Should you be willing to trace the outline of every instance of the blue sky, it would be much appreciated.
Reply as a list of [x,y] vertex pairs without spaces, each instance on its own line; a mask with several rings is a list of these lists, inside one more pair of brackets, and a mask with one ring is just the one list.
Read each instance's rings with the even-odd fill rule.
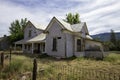
[[80,15],[80,18],[82,22],[86,22],[89,30],[90,34],[97,34],[106,32],[110,32],[111,28],[112,29],[116,32],[120,32],[120,0],[0,0],[0,37],[4,35],[4,34],[9,35],[9,31],[10,23],[16,19],[27,18],[32,21],[36,22],[39,24],[44,25],[48,25],[49,22],[52,17],[55,16],[58,18],[63,19],[65,18],[66,14],[70,12],[74,14],[77,13],[81,14]]

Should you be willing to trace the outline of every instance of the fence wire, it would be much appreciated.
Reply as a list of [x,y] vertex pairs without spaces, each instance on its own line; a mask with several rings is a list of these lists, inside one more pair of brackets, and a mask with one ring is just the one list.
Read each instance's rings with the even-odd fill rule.
[[120,73],[115,73],[102,71],[93,69],[82,68],[76,67],[66,66],[60,65],[62,66],[58,65],[54,65],[56,66],[51,66],[45,69],[40,69],[37,76],[39,80],[120,80]]

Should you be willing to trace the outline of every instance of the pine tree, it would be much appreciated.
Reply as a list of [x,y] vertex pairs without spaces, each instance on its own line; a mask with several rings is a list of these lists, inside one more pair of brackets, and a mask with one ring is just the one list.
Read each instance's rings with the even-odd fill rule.
[[115,46],[116,44],[116,36],[113,29],[112,31],[111,29],[111,33],[110,40]]
[[113,29],[112,31],[111,29],[110,41],[111,42],[112,42],[114,46],[109,49],[113,50],[116,50],[116,36]]

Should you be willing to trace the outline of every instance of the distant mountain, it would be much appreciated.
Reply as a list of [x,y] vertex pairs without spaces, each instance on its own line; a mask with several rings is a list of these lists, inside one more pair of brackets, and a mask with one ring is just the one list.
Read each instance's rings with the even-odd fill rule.
[[[110,39],[110,33],[100,33],[102,34],[91,35],[94,39],[98,39],[102,41],[109,41]],[[116,39],[119,40],[120,40],[120,32],[115,33],[116,35]]]

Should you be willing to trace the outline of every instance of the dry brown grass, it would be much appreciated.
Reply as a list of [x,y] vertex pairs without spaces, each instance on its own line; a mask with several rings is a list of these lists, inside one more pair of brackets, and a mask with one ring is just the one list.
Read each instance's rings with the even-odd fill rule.
[[[22,73],[27,72],[31,72],[32,70],[33,58],[36,57],[37,57],[38,69],[38,71],[42,69],[46,69],[49,71],[47,72],[46,72],[46,77],[47,75],[49,76],[54,76],[52,75],[48,75],[50,74],[48,72],[52,72],[56,73],[54,72],[59,72],[59,68],[58,71],[56,68],[55,70],[51,68],[51,64],[53,66],[63,66],[63,65],[67,67],[68,66],[73,68],[77,68],[80,69],[78,68],[92,69],[102,71],[108,72],[112,72],[119,73],[120,75],[120,54],[110,54],[106,59],[105,57],[104,61],[99,61],[101,60],[97,61],[92,59],[86,59],[82,57],[73,59],[64,59],[58,60],[54,58],[50,57],[42,57],[38,55],[28,55],[30,54],[22,55],[18,55],[12,54],[12,62],[16,62],[12,64],[16,64],[14,65],[15,67],[17,62],[21,63],[16,65],[22,65],[19,69],[18,67],[18,72],[12,73],[12,75],[8,75],[12,77],[12,78],[16,78]],[[0,79],[4,78],[7,79],[7,76],[5,76],[9,74],[6,74],[11,72],[9,71],[8,71],[4,73],[4,69],[6,69],[6,66],[7,68],[9,64],[9,60],[5,60],[5,66],[3,70],[2,68],[0,71],[3,71],[0,75]],[[116,60],[113,59],[118,59]],[[112,61],[111,59],[112,57]],[[14,76],[15,75],[17,76]]]

